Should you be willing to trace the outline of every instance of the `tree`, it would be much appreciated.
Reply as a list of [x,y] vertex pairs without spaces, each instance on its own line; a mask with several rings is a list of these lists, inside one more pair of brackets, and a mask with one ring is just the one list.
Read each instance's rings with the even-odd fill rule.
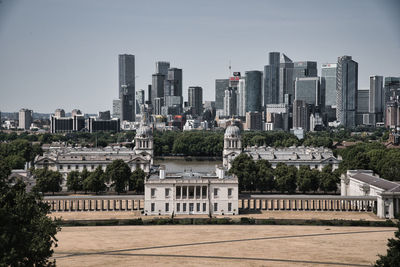
[[25,185],[21,180],[12,185],[6,181],[8,175],[3,163],[0,162],[0,258],[0,266],[55,266],[55,262],[50,262],[49,259],[53,253],[52,247],[57,246],[57,240],[54,235],[61,229],[57,226],[57,222],[46,216],[50,210],[49,206],[41,201],[40,195],[34,191],[27,193],[25,189]]
[[33,172],[36,177],[36,184],[35,189],[39,191],[44,193],[48,192],[52,192],[52,193],[61,191],[62,175],[57,171],[48,170],[47,168],[42,168],[44,169],[37,169]]
[[392,238],[388,239],[388,243],[387,244],[388,248],[387,251],[387,255],[379,255],[379,259],[376,262],[374,266],[379,267],[385,267],[400,266],[400,222],[398,222],[397,225],[398,229],[395,233],[395,238]]
[[114,160],[109,166],[108,164],[105,174],[106,178],[109,182],[110,179],[113,183],[114,188],[115,186],[115,191],[119,193],[118,194],[125,191],[128,185],[131,174],[131,172],[129,166],[123,160],[117,159],[119,160]]
[[87,191],[84,187],[84,181],[89,177],[90,173],[85,167],[80,174],[80,178],[82,185],[82,190],[85,190],[85,194]]
[[[320,171],[317,169],[312,169],[310,178],[311,180],[311,184],[310,189],[314,192],[316,192],[318,189],[320,185]],[[329,164],[328,166],[330,166]]]
[[297,184],[299,191],[301,191],[304,193],[311,190],[312,180],[311,175],[312,177],[312,172],[309,167],[308,165],[306,166],[301,166],[298,172],[297,173]]
[[329,192],[336,191],[337,189],[337,185],[339,182],[339,177],[334,173],[326,171],[322,171],[320,174],[320,189],[326,193]]
[[254,191],[258,183],[258,179],[259,177],[257,172],[257,168],[255,162],[246,154],[242,153],[233,160],[231,170],[230,168],[229,172],[234,174],[238,177],[239,185],[239,191]]
[[25,165],[26,162],[24,158],[19,155],[17,155],[13,154],[15,155],[10,155],[5,158],[4,160],[6,161],[8,166],[12,169],[24,169]]
[[86,192],[87,191],[95,192],[96,194],[106,189],[105,181],[104,177],[104,173],[101,166],[99,166],[94,170],[96,171],[91,172],[89,176],[83,181],[83,188]]
[[276,168],[274,172],[275,174],[275,179],[277,187],[277,189],[281,191],[282,193],[286,191],[291,194],[295,192],[297,187],[296,182],[297,171],[296,167],[292,166],[287,166],[286,164],[282,163],[278,163]]
[[76,193],[76,191],[84,189],[83,188],[83,183],[79,171],[72,171],[68,174],[67,179],[67,186],[68,190],[73,191]]
[[272,168],[270,163],[266,160],[258,160],[256,163],[258,179],[256,180],[258,181],[257,185],[257,189],[261,191],[261,192],[266,191],[271,191],[274,189],[275,185],[274,177]]
[[136,168],[132,173],[130,178],[129,185],[130,190],[134,190],[138,193],[143,193],[144,191],[144,186],[145,172],[140,168]]

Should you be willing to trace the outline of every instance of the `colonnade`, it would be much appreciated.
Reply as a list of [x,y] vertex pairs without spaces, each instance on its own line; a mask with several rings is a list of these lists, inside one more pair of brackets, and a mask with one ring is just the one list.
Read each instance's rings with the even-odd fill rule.
[[44,199],[45,203],[49,204],[51,212],[74,211],[124,211],[129,211],[142,210],[144,207],[144,199],[121,199],[115,198],[111,199],[103,198],[88,199],[74,198],[61,198],[57,199]]
[[306,211],[349,211],[372,212],[376,204],[376,199],[370,197],[352,198],[339,198],[341,197],[333,198],[303,198],[299,199],[290,197],[286,198],[272,198],[243,198],[239,199],[239,209],[246,210],[286,210],[291,211],[295,210]]

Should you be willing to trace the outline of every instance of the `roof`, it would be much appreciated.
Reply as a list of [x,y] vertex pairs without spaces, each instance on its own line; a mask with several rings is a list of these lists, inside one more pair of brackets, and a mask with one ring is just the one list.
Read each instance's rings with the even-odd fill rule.
[[364,173],[358,173],[350,176],[355,179],[368,184],[385,190],[385,191],[396,192],[400,192],[400,184],[375,176],[366,174]]

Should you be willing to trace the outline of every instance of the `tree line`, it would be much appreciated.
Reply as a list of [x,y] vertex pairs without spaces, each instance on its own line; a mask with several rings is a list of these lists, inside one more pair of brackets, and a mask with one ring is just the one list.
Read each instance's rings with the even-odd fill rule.
[[[145,172],[140,168],[136,168],[132,173],[127,163],[122,160],[115,160],[110,164],[108,165],[105,172],[99,165],[93,172],[89,172],[85,167],[82,172],[74,171],[69,172],[67,176],[67,190],[76,192],[79,191],[92,192],[97,194],[106,190],[107,188],[106,183],[111,183],[111,187],[119,194],[128,190],[140,193],[144,193],[144,186]],[[49,170],[44,168],[34,170],[33,172],[36,178],[35,190],[44,193],[52,192],[52,193],[61,191],[62,176],[60,172]]]
[[338,151],[337,153],[342,157],[342,161],[339,166],[340,173],[344,173],[350,169],[361,169],[372,170],[383,178],[396,181],[400,181],[400,150],[396,148],[386,148],[383,144],[376,142],[369,142],[365,143],[360,143]]
[[251,157],[243,153],[234,159],[229,173],[234,174],[238,177],[239,183],[239,191],[244,192],[273,192],[273,191],[292,194],[298,192],[306,193],[307,192],[315,192],[319,190],[325,192],[337,192],[337,185],[340,181],[338,172],[332,172],[332,168],[329,164],[320,171],[317,169],[312,169],[308,166],[302,166],[298,169],[294,166],[289,166],[283,163],[278,163],[274,170],[268,160],[260,160],[254,161]]

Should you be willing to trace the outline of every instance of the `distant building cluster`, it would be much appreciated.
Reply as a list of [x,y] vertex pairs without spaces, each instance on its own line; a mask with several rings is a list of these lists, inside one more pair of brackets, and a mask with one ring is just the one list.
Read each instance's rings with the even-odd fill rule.
[[183,98],[183,69],[174,67],[167,61],[155,61],[155,71],[147,88],[137,89],[135,85],[136,77],[135,54],[122,54],[118,56],[119,79],[118,84],[118,98],[112,101],[112,112],[99,112],[98,116],[78,114],[67,114],[57,110],[48,121],[35,121],[33,112],[24,107],[13,120],[10,115],[2,121],[2,127],[8,129],[48,129],[53,133],[85,130],[90,132],[103,131],[136,130],[139,126],[139,122],[144,112],[149,113],[149,127],[160,130],[203,130],[228,127],[230,118],[237,120],[239,128],[244,130],[269,131],[281,130],[293,133],[301,139],[307,131],[318,131],[330,127],[342,126],[352,128],[362,125],[372,127],[382,126],[392,129],[400,128],[400,77],[385,77],[378,75],[370,75],[370,88],[358,88],[358,63],[350,56],[346,55],[338,57],[336,62],[322,64],[319,69],[317,61],[294,61],[282,52],[269,52],[268,63],[262,70],[250,70],[242,72],[232,72],[229,65],[229,75],[215,80],[215,97],[213,101],[204,101],[203,87],[194,85],[187,88],[187,102]]

